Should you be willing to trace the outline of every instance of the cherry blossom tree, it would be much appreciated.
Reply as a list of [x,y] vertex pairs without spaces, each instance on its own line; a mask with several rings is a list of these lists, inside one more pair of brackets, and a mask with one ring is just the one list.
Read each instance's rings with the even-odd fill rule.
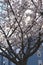
[[4,17],[3,15],[4,20],[0,23],[0,55],[4,56],[5,57],[17,65],[26,65],[27,63],[28,58],[34,54],[39,48],[41,44],[42,42],[43,44],[43,7],[42,0],[4,0],[4,2],[6,6],[6,8],[4,12]]

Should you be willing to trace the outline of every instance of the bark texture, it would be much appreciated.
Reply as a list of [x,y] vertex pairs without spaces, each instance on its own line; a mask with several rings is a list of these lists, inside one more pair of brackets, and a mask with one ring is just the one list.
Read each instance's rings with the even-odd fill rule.
[[27,65],[27,60],[29,59],[25,60],[25,59],[20,61],[15,65]]
[[20,62],[16,65],[27,65],[27,62]]

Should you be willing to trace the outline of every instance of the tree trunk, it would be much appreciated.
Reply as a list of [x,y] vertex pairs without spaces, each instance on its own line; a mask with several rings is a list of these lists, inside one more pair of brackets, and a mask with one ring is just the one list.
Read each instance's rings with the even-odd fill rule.
[[17,64],[18,65],[27,65],[27,61],[22,61]]

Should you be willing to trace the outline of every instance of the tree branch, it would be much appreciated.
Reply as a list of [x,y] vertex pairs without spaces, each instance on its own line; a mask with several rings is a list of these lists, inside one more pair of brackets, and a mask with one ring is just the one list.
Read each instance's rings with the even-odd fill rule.
[[8,46],[9,44],[9,49],[10,49],[12,54],[14,54],[14,56],[20,60],[20,59],[16,53],[14,53],[14,52],[8,39],[7,36],[1,26],[0,27],[0,28],[5,36]]

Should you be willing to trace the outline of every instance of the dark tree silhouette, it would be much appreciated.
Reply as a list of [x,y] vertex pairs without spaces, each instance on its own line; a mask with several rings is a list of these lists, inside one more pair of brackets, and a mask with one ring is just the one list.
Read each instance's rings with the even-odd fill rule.
[[[5,19],[4,24],[3,22],[1,26],[0,24],[0,55],[4,56],[5,57],[17,65],[26,65],[28,58],[34,54],[39,48],[41,44],[43,41],[43,9],[42,0],[36,0],[38,1],[34,0],[5,0],[5,3],[7,7],[6,6],[7,16],[4,16],[4,21]],[[6,19],[8,20],[5,20]]]

